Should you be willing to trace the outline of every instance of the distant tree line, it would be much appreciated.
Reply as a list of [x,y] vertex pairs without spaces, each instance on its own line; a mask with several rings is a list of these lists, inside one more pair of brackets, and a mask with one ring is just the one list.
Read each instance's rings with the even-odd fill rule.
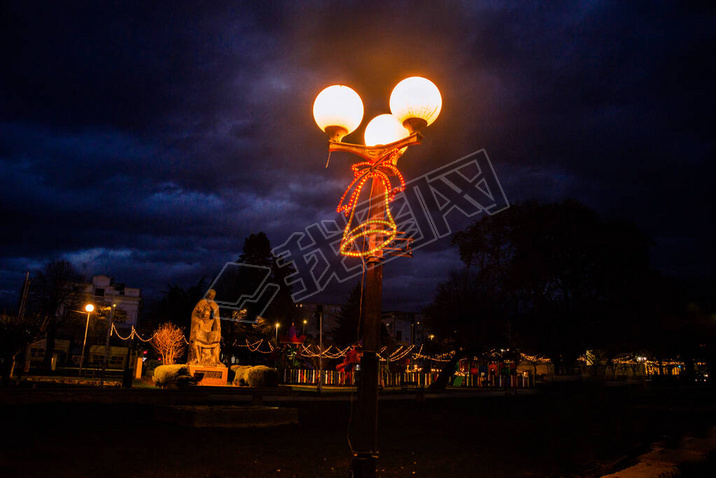
[[519,203],[496,215],[485,217],[453,236],[453,245],[458,247],[464,266],[438,287],[434,301],[426,309],[427,325],[445,347],[457,350],[458,354],[447,370],[462,356],[484,356],[492,350],[520,351],[548,356],[558,374],[569,374],[580,355],[590,348],[608,363],[619,354],[638,351],[659,359],[679,357],[690,367],[697,358],[713,361],[716,332],[712,318],[713,304],[707,292],[699,299],[689,290],[653,270],[649,264],[649,239],[630,222],[603,219],[594,211],[575,201],[566,201],[555,204]]

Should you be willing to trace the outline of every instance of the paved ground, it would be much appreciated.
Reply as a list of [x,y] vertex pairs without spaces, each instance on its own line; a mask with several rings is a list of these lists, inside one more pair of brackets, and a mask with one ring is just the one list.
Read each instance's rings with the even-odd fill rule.
[[[342,394],[321,398],[295,393],[267,396],[266,403],[298,408],[300,424],[260,429],[194,429],[157,421],[153,413],[157,405],[194,403],[245,404],[249,395],[234,396],[225,391],[189,390],[74,390],[40,389],[0,391],[0,415],[4,430],[0,451],[0,476],[56,476],[259,477],[268,476],[307,477],[348,476],[350,454],[347,436],[351,413],[350,395]],[[379,476],[448,476],[519,477],[598,476],[633,465],[637,456],[649,452],[651,442],[662,441],[665,449],[676,449],[686,436],[705,439],[716,420],[716,403],[712,389],[662,390],[580,384],[563,384],[545,389],[536,394],[468,393],[458,391],[417,400],[414,393],[386,394],[380,405],[380,445]],[[690,476],[715,476],[705,465],[689,470]]]

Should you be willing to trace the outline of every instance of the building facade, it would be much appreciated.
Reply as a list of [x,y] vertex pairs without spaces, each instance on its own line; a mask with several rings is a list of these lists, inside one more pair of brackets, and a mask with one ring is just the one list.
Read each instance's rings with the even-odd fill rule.
[[114,305],[121,312],[117,314],[116,327],[124,329],[130,329],[133,325],[136,329],[142,304],[142,298],[141,289],[137,288],[131,288],[122,283],[115,283],[111,277],[101,275],[93,276],[90,284],[84,284],[84,292],[88,297],[88,301],[94,304],[97,309]]
[[305,325],[305,334],[310,336],[319,337],[319,328],[320,324],[318,312],[322,310],[322,328],[324,340],[329,341],[333,339],[333,331],[338,325],[338,319],[341,309],[341,305],[331,304],[323,304],[308,302],[297,303],[297,309],[295,325],[298,331],[302,331]]
[[414,345],[419,346],[424,343],[425,337],[423,318],[423,314],[410,312],[396,311],[387,311],[382,314],[381,320],[392,339],[397,343],[404,345]]

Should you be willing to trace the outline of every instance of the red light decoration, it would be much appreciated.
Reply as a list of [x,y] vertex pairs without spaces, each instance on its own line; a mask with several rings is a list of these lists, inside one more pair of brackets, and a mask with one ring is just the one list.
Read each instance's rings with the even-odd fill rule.
[[[340,247],[340,251],[343,255],[355,257],[363,257],[371,255],[379,251],[392,242],[397,234],[397,227],[390,211],[389,203],[394,200],[396,194],[404,190],[406,182],[395,164],[401,155],[400,149],[393,149],[374,161],[365,161],[354,164],[351,168],[355,177],[347,188],[340,200],[336,211],[344,214],[348,219]],[[355,214],[355,210],[364,186],[369,179],[380,181],[383,187],[384,219],[370,218],[356,227],[351,228]],[[362,249],[359,244],[360,240],[374,235],[378,237],[371,246],[366,249]],[[391,182],[391,177],[397,178],[399,183],[394,187]]]

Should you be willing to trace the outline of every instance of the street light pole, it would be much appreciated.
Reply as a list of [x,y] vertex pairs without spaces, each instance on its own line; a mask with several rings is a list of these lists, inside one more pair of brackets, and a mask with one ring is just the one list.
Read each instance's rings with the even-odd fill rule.
[[[379,250],[367,258],[366,282],[364,296],[364,325],[360,380],[358,384],[355,428],[353,438],[354,454],[351,467],[356,477],[374,476],[378,457],[377,435],[378,431],[379,359],[378,352],[380,348],[380,326],[382,310],[382,288],[383,270],[381,262],[383,251]],[[373,181],[371,189],[371,199],[369,213],[370,218],[381,218],[384,213],[384,203],[380,200],[385,190],[382,181]],[[375,243],[384,240],[376,234],[369,237],[369,246],[372,250]]]
[[85,328],[83,344],[81,356],[80,360],[79,375],[80,377],[82,374],[83,364],[85,352],[86,343],[87,339],[88,327],[90,319],[91,314],[94,309],[94,304],[88,304],[85,306],[85,310],[87,313],[86,328]]
[[[363,351],[356,409],[355,427],[352,431],[353,458],[351,464],[351,477],[376,477],[377,447],[380,327],[382,304],[382,261],[385,248],[389,247],[400,233],[389,209],[389,202],[406,186],[396,163],[407,147],[421,142],[420,130],[432,123],[440,113],[442,101],[438,88],[430,81],[417,76],[401,81],[393,90],[390,100],[391,115],[378,115],[368,124],[365,132],[366,146],[343,143],[341,139],[358,127],[363,118],[363,104],[357,93],[346,86],[334,85],[322,90],[315,100],[313,110],[316,123],[329,137],[329,152],[343,151],[360,156],[364,161],[352,166],[354,179],[339,202],[338,211],[349,217],[339,249],[342,255],[365,258],[366,285],[363,298],[364,304]],[[370,201],[367,220],[357,226],[353,223],[362,188],[371,179]],[[401,183],[397,186],[391,185],[390,177],[397,177]]]
[[106,337],[105,348],[105,352],[104,356],[102,372],[100,382],[100,386],[104,386],[105,373],[107,368],[107,364],[109,355],[109,346],[113,321],[114,312],[117,304],[112,304],[110,309],[110,313],[107,331]]

